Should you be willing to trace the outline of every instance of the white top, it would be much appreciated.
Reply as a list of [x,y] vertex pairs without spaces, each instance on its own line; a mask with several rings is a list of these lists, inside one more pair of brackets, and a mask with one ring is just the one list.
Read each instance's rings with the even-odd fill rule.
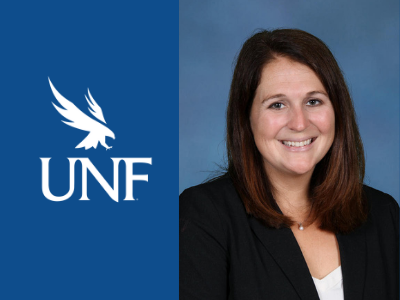
[[339,267],[320,280],[313,277],[312,278],[316,287],[320,300],[344,300],[343,285],[343,280],[341,266]]

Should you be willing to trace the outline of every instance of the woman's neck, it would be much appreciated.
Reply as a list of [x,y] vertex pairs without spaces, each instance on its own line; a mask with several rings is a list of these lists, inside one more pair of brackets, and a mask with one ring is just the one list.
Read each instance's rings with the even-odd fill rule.
[[290,216],[295,220],[299,219],[301,220],[310,214],[311,204],[309,198],[309,189],[312,172],[305,174],[298,175],[296,174],[283,174],[274,170],[270,170],[270,168],[266,168],[269,180],[274,188],[273,194],[275,199],[283,214]]

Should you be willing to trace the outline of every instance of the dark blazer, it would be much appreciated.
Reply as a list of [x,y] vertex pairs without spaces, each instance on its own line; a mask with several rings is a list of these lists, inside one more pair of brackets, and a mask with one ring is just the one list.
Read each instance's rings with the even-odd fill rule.
[[[291,230],[287,228],[279,229],[268,228],[246,213],[243,205],[229,177],[224,178],[185,190],[180,197],[180,299],[238,299],[243,300],[272,299],[289,300],[293,299],[312,300],[319,299],[311,276],[301,251]],[[340,250],[345,300],[399,300],[399,207],[396,201],[390,196],[372,188],[363,186],[371,207],[368,222],[350,234],[346,235],[336,234]]]

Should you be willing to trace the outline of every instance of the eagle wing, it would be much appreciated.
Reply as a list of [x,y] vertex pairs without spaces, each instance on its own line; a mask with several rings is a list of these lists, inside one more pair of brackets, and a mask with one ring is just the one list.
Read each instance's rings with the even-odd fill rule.
[[[91,118],[84,113],[76,107],[73,103],[69,101],[60,94],[55,88],[49,78],[50,86],[55,97],[64,109],[63,109],[52,103],[58,112],[64,117],[71,122],[61,121],[70,126],[81,130],[90,132],[92,131],[101,124]],[[96,113],[96,104],[98,108],[97,102],[94,107]],[[90,94],[89,95],[91,98]],[[102,112],[101,115],[102,117]]]
[[101,107],[99,106],[93,98],[88,88],[88,91],[89,99],[88,99],[85,94],[85,97],[90,107],[88,109],[92,115],[96,117],[99,120],[105,123],[106,124]]

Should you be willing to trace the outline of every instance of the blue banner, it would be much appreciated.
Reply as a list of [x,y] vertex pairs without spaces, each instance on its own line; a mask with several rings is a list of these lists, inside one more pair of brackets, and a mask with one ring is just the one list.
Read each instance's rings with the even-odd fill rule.
[[1,78],[2,170],[0,211],[1,237],[1,278],[0,299],[178,299],[178,2],[100,2],[8,2],[0,6],[1,38]]

